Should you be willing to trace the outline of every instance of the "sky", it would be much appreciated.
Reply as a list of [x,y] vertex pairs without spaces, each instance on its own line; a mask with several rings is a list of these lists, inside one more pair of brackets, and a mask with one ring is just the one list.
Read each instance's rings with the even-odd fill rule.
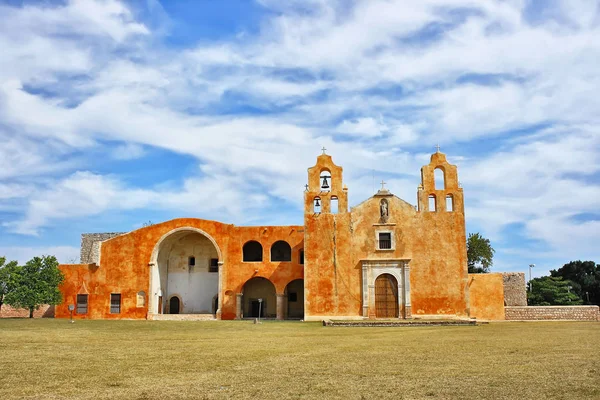
[[496,251],[492,271],[528,271],[528,264],[536,264],[532,276],[541,276],[571,260],[600,260],[600,2],[585,0],[419,0],[162,0],[84,0],[50,1],[0,0],[0,255],[23,262],[36,255],[53,254],[62,262],[78,262],[80,233],[128,231],[178,217],[196,217],[240,225],[274,225],[303,224],[303,192],[308,168],[314,164],[322,146],[343,169],[352,206],[373,195],[382,179],[393,193],[414,205],[421,171],[438,143],[450,162],[459,166],[459,179],[464,189],[467,232],[478,232],[489,239]]

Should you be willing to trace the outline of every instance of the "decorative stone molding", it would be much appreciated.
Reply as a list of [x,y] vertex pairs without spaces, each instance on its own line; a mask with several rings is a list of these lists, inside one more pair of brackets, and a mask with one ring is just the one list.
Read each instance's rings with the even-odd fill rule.
[[398,285],[398,302],[400,318],[410,318],[411,314],[410,309],[411,305],[410,298],[410,268],[408,259],[366,259],[362,261],[362,278],[363,294],[362,309],[363,317],[375,317],[375,281],[381,274],[389,274],[396,278]]

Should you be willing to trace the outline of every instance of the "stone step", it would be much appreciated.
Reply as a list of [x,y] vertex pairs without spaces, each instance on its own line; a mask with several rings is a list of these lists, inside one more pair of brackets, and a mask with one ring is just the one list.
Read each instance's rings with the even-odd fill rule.
[[165,321],[216,321],[215,314],[151,314],[148,316],[148,320]]
[[433,320],[429,321],[421,320],[376,320],[354,321],[339,321],[323,320],[323,326],[344,327],[404,327],[427,326],[475,326],[482,323],[474,320]]

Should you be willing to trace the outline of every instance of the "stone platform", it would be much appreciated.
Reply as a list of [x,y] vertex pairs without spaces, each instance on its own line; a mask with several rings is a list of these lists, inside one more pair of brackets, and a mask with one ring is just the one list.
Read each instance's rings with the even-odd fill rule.
[[151,314],[148,316],[148,320],[163,321],[216,321],[215,314]]
[[475,326],[483,323],[472,320],[454,319],[452,320],[367,320],[359,321],[361,320],[349,321],[337,321],[323,320],[323,326],[338,327],[410,327],[433,326]]

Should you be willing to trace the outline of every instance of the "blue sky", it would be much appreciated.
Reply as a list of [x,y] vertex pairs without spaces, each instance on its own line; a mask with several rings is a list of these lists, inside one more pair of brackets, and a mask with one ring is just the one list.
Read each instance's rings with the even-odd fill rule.
[[105,0],[35,1],[0,1],[0,243],[0,254],[23,262],[34,255],[56,254],[61,262],[77,261],[81,232],[132,231],[148,221],[159,222],[178,217],[199,217],[242,225],[302,224],[302,199],[307,169],[324,146],[344,171],[352,206],[373,194],[373,181],[386,180],[391,191],[415,205],[421,165],[426,164],[437,143],[458,168],[466,199],[467,230],[488,236],[496,250],[494,271],[525,271],[529,263],[536,263],[536,277],[573,259],[600,260],[600,100],[600,9],[597,1],[375,0],[364,1],[310,0],[136,1],[122,2]]

